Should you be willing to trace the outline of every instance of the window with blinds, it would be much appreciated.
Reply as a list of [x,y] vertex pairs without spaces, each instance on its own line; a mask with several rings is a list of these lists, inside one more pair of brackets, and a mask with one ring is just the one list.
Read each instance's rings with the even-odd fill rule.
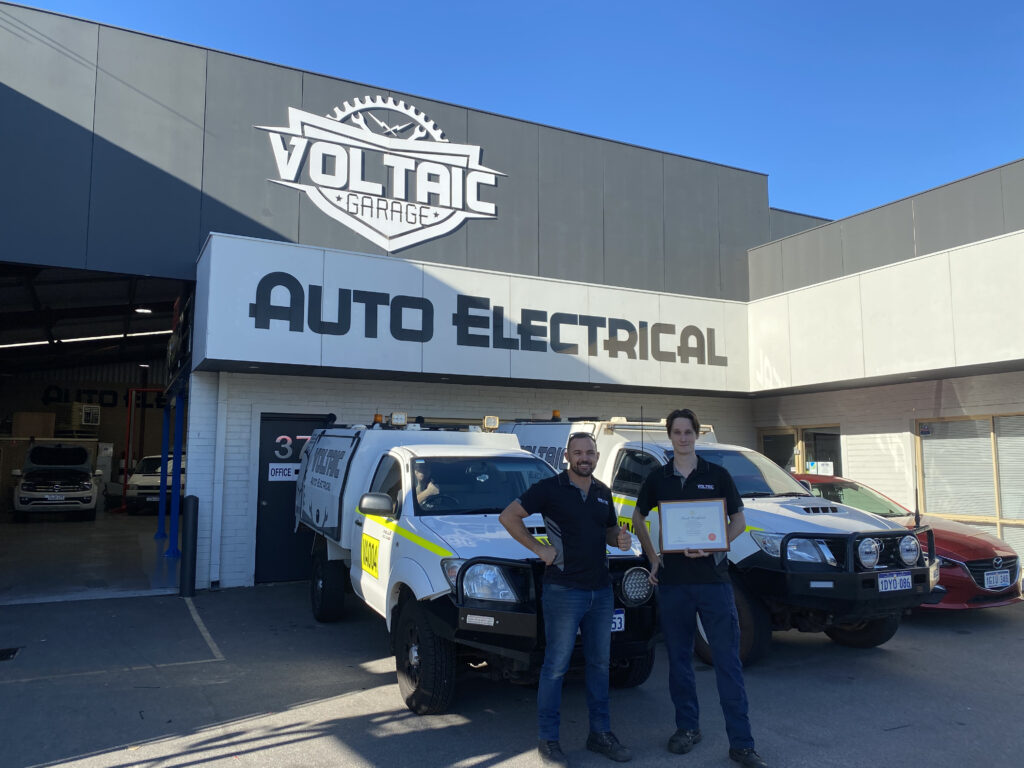
[[925,511],[932,514],[964,516],[996,516],[996,511],[990,418],[919,423],[919,432],[921,440]]
[[1005,416],[994,418],[999,475],[1001,514],[1003,518],[1020,520],[1024,519],[1024,416]]

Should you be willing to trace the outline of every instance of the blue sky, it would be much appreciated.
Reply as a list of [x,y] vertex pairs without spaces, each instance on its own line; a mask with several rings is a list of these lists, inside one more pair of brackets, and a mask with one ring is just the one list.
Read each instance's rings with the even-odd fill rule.
[[806,2],[739,0],[620,1],[408,2],[180,0],[52,0],[35,7],[376,86],[769,174],[770,203],[775,207],[837,219],[1024,157],[1024,2],[1006,0],[969,3],[932,0]]

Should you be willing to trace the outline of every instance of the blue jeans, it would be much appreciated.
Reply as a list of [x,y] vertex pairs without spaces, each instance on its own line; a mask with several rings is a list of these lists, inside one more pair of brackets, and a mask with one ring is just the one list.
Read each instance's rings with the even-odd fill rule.
[[543,740],[559,740],[560,709],[563,678],[569,667],[578,629],[582,635],[585,665],[586,696],[589,713],[590,730],[596,732],[610,731],[609,700],[609,658],[613,599],[611,586],[595,591],[577,589],[553,584],[544,584],[542,595],[542,604],[545,628],[546,649],[538,687],[538,739]]
[[714,666],[719,696],[731,749],[754,748],[748,716],[748,706],[739,654],[739,627],[731,583],[707,583],[702,584],[662,585],[658,586],[658,605],[669,663],[669,688],[675,711],[676,728],[681,729],[697,729],[699,725],[699,709],[692,658],[697,615],[699,615],[714,656]]

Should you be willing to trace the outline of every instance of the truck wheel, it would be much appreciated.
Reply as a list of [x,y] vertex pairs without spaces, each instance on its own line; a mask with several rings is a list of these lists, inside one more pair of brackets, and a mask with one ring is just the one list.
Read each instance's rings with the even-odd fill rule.
[[[740,643],[739,654],[741,663],[745,666],[752,664],[765,655],[771,642],[771,617],[764,603],[738,584],[734,583],[733,589],[740,630]],[[694,651],[705,664],[713,665],[713,656],[703,627],[698,616]]]
[[398,618],[395,639],[395,649],[397,678],[401,694],[408,708],[416,714],[437,714],[446,711],[454,697],[456,657],[454,643],[435,634],[422,610],[412,599],[402,606]]
[[856,648],[871,648],[883,644],[892,638],[898,629],[901,617],[899,613],[884,617],[853,624],[832,627],[825,630],[826,635],[838,644]]
[[644,683],[650,675],[654,665],[655,652],[652,647],[645,655],[627,659],[623,664],[611,667],[609,681],[611,686],[615,688],[629,688],[636,687]]
[[348,573],[344,562],[340,560],[329,560],[324,547],[317,547],[312,559],[310,586],[311,607],[314,618],[320,622],[326,623],[340,620],[344,614],[344,602]]

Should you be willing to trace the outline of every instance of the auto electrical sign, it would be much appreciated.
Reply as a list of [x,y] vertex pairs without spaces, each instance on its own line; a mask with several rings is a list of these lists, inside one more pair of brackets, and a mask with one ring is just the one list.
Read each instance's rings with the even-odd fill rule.
[[481,164],[481,147],[450,142],[426,114],[403,101],[377,96],[351,100],[324,116],[289,107],[287,127],[255,126],[267,134],[278,177],[269,181],[302,191],[322,212],[391,253],[449,233],[470,219],[495,219],[497,207],[486,199],[487,192],[503,174]]
[[352,369],[656,387],[693,387],[738,390],[746,389],[746,309],[742,304],[538,278],[214,235],[201,256],[198,270],[195,368],[212,369],[223,361],[309,366],[326,369]]

